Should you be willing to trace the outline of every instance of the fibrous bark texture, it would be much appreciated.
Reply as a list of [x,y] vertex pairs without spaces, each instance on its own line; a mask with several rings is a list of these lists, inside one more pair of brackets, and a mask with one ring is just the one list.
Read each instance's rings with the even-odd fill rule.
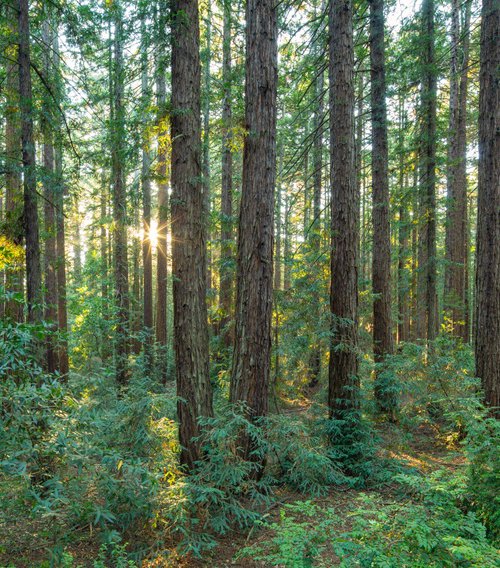
[[[248,0],[246,10],[246,68],[245,113],[247,134],[244,147],[242,193],[239,223],[235,343],[230,396],[232,402],[245,401],[253,417],[267,415],[270,368],[273,271],[274,192],[276,177],[276,107],[277,85],[277,24],[275,0]],[[245,450],[247,456],[250,450],[250,443],[247,439]]]
[[28,322],[34,322],[40,318],[41,295],[41,276],[38,217],[36,183],[35,158],[35,143],[33,133],[32,87],[30,69],[30,33],[28,0],[19,0],[18,7],[18,28],[19,38],[18,55],[20,108],[22,155],[24,182],[24,229],[26,252],[27,299],[28,307]]
[[498,70],[500,63],[500,9],[496,0],[483,0],[482,11],[480,63],[479,130],[479,169],[476,290],[476,334],[475,348],[477,376],[481,378],[486,404],[491,407],[495,408],[494,412],[500,419],[500,126],[499,122],[500,108],[498,77]]
[[112,172],[113,194],[113,253],[116,312],[116,328],[115,351],[116,379],[121,386],[126,383],[128,378],[129,330],[129,300],[128,277],[127,228],[127,218],[126,195],[124,169],[125,151],[124,114],[123,99],[124,79],[123,56],[123,31],[122,10],[121,5],[117,4],[113,6],[115,31],[114,44],[113,79],[113,110],[112,133]]
[[172,195],[171,204],[174,316],[174,345],[176,361],[179,431],[181,447],[181,464],[191,468],[201,456],[199,443],[193,439],[199,434],[198,418],[212,415],[212,397],[209,373],[208,333],[206,298],[206,225],[201,165],[200,76],[198,0],[173,0],[172,56]]
[[332,334],[329,369],[329,386],[328,401],[331,417],[342,416],[344,410],[350,410],[356,403],[358,382],[357,329],[357,312],[358,304],[357,283],[358,269],[357,265],[358,247],[359,201],[355,177],[354,110],[354,91],[353,74],[354,62],[352,16],[352,4],[350,0],[332,0],[329,15],[330,37],[330,114],[331,174],[332,199],[331,204],[332,240],[331,257],[331,288],[330,292],[332,323]]
[[223,334],[224,344],[228,347],[232,342],[233,333],[230,326],[232,311],[234,281],[233,258],[233,162],[231,145],[232,137],[231,127],[232,115],[232,75],[231,48],[231,0],[224,0],[223,41],[223,104],[222,115],[223,129],[222,169],[221,206],[221,252],[220,275],[220,286],[219,297],[221,313],[221,330]]
[[466,285],[468,238],[467,209],[466,144],[466,107],[468,83],[469,47],[469,31],[471,8],[470,0],[465,3],[464,25],[461,34],[460,27],[460,8],[458,0],[452,0],[452,8],[450,84],[450,112],[448,142],[446,237],[445,241],[446,255],[444,305],[447,325],[454,336],[461,337],[464,341],[468,340]]
[[[386,356],[393,353],[393,343],[391,313],[391,265],[389,199],[387,122],[384,29],[384,0],[370,0],[370,40],[371,86],[372,148],[372,184],[373,206],[372,212],[373,234],[372,279],[374,297],[373,306],[373,345],[375,362],[381,364]],[[391,410],[393,403],[393,397],[381,384],[381,367],[376,374],[375,394],[379,407],[386,411]]]

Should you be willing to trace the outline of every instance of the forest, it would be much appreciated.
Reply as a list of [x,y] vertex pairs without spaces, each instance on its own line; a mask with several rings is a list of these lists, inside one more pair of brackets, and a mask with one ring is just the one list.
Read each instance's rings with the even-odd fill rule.
[[322,567],[367,568],[500,567],[500,3],[492,0],[0,0],[0,568]]

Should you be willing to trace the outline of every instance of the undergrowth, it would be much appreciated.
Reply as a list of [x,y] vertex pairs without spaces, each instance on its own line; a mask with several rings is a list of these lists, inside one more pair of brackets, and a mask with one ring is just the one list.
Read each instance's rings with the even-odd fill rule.
[[[451,476],[439,471],[425,478],[396,460],[382,459],[370,399],[371,385],[365,376],[361,409],[338,420],[328,420],[320,389],[317,400],[306,413],[279,413],[253,422],[243,406],[228,405],[224,383],[217,391],[215,417],[201,420],[204,458],[188,476],[179,471],[175,395],[172,383],[165,386],[144,372],[140,358],[127,389],[118,389],[107,369],[81,375],[73,373],[67,380],[45,374],[34,362],[33,353],[44,335],[44,328],[3,321],[0,326],[0,489],[1,522],[15,541],[16,525],[42,522],[50,526],[50,534],[41,532],[39,546],[47,548],[50,566],[79,566],[67,548],[90,530],[103,544],[93,566],[130,566],[155,550],[177,548],[178,554],[200,556],[215,548],[223,535],[248,531],[259,525],[275,535],[262,544],[247,547],[242,553],[278,566],[321,566],[323,555],[337,555],[345,566],[494,566],[494,543],[499,541],[500,435],[498,421],[489,418],[479,402],[478,382],[473,376],[470,350],[441,337],[430,352],[420,345],[407,345],[386,364],[391,386],[398,384],[398,424],[390,428],[411,434],[424,424],[431,428],[440,442],[464,451],[469,463]],[[270,521],[269,512],[283,491],[302,493],[306,499],[327,498],[331,487],[370,491],[358,497],[348,514],[350,528],[340,521],[334,509],[320,508],[308,499],[282,509],[279,521]],[[254,454],[249,461],[243,459],[236,445],[242,433],[251,438]],[[389,485],[394,494],[388,501],[379,490]]]

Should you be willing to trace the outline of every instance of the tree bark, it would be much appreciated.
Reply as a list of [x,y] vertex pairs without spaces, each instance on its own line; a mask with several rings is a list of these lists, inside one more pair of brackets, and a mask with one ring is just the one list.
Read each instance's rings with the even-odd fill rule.
[[358,370],[357,342],[358,274],[358,243],[359,203],[355,175],[354,118],[354,83],[353,79],[354,63],[352,11],[351,0],[331,0],[329,14],[330,42],[329,72],[330,76],[330,147],[332,200],[331,205],[332,238],[331,245],[331,286],[330,293],[332,324],[332,335],[330,353],[328,403],[331,417],[339,418],[357,406],[359,380],[357,376]]
[[39,320],[41,314],[40,310],[41,302],[41,276],[39,232],[36,185],[35,156],[35,144],[33,132],[33,112],[32,87],[30,69],[30,32],[28,0],[18,0],[18,21],[19,43],[18,52],[21,135],[24,187],[24,217],[23,215],[26,252],[27,299],[28,309],[28,321],[33,323]]
[[[54,332],[57,328],[57,308],[58,304],[56,271],[57,267],[55,201],[56,195],[55,186],[54,163],[53,126],[54,119],[49,93],[45,91],[42,110],[43,154],[43,182],[44,208],[45,252],[44,257],[44,319],[50,326],[46,338],[46,368],[49,373],[54,373],[58,367],[57,354]],[[52,47],[53,41],[51,29],[53,24],[48,10],[42,25],[43,29],[42,34],[45,45],[44,60],[44,76],[48,85],[53,84],[53,66]]]
[[[6,73],[5,86],[5,155],[6,161],[5,184],[5,235],[14,245],[22,246],[24,237],[23,220],[23,193],[21,185],[20,165],[21,159],[21,146],[19,86],[19,81],[17,63],[9,55],[12,51],[14,44],[12,39],[7,48],[5,69]],[[16,293],[22,297],[24,292],[22,267],[7,267],[5,274],[5,287],[7,291]],[[21,302],[14,299],[6,301],[4,314],[17,322],[23,321],[23,307]],[[7,25],[10,38],[16,38],[17,26],[14,8],[6,7],[6,13]]]
[[[313,144],[313,218],[310,230],[310,245],[312,250],[319,250],[321,245],[321,221],[320,223],[323,173],[323,122],[324,106],[323,102],[324,76],[323,69],[317,75],[314,85],[315,106],[313,120],[314,137]],[[309,386],[314,387],[318,382],[321,366],[321,345],[318,338],[314,336],[309,361]],[[316,321],[320,320],[322,307],[320,301],[318,283],[320,278],[318,269],[315,265],[312,303]],[[320,61],[321,55],[321,49],[316,45],[316,55]]]
[[436,113],[437,83],[435,53],[435,32],[434,15],[435,11],[434,0],[424,0],[422,7],[422,42],[423,50],[422,54],[423,74],[421,105],[423,116],[423,126],[421,146],[421,203],[422,207],[421,232],[421,257],[419,264],[421,299],[426,311],[421,313],[420,322],[420,335],[425,336],[428,341],[434,340],[438,331],[437,295],[436,244]]
[[[56,252],[57,256],[56,267],[57,293],[57,317],[59,336],[57,357],[61,376],[66,377],[69,371],[68,341],[67,336],[68,331],[66,276],[65,233],[64,201],[65,189],[63,174],[62,116],[57,116],[54,137],[55,202],[56,214]],[[54,83],[54,89],[56,100],[59,104],[62,99],[63,89],[60,73],[60,59],[57,20],[56,21],[56,31],[53,37],[53,61],[55,78]]]
[[210,113],[211,79],[210,67],[211,61],[212,21],[212,13],[211,2],[207,2],[207,12],[205,32],[205,47],[203,61],[203,138],[202,165],[203,188],[205,215],[205,219],[207,226],[206,232],[207,248],[207,281],[208,301],[211,306],[212,302],[212,255],[210,239],[210,211],[211,207],[210,188]]
[[[384,0],[370,0],[370,41],[371,87],[372,149],[372,192],[373,206],[372,210],[373,232],[372,280],[373,298],[373,341],[374,359],[376,364],[383,364],[385,357],[393,353],[393,342],[391,312],[391,266],[389,196],[387,122],[384,29]],[[375,388],[375,395],[379,408],[386,412],[393,412],[395,404],[394,396],[382,383],[381,377],[383,369],[379,367],[376,371]]]
[[[285,207],[284,218],[283,251],[283,284],[284,290],[289,290],[291,286],[291,265],[292,263],[291,252],[290,218],[291,214],[291,200],[289,195],[285,192],[284,209]],[[282,192],[282,188],[280,188],[280,193]]]
[[171,201],[174,316],[174,346],[176,361],[179,431],[181,450],[180,460],[182,465],[192,468],[201,455],[200,443],[194,439],[200,433],[198,418],[212,415],[212,396],[209,372],[209,361],[206,293],[206,226],[204,197],[202,189],[201,174],[200,68],[199,45],[199,17],[197,0],[173,0],[172,57],[172,196]]
[[141,268],[140,264],[142,243],[138,233],[141,222],[139,215],[140,205],[139,196],[137,195],[132,204],[134,212],[133,217],[133,223],[134,231],[132,239],[132,281],[131,294],[132,302],[130,318],[131,344],[131,351],[136,355],[140,354],[141,348],[140,334],[142,327],[142,305],[143,303],[141,295]]
[[398,302],[398,343],[407,342],[410,338],[410,308],[411,276],[408,267],[410,260],[409,242],[410,232],[410,215],[411,205],[408,193],[408,176],[405,165],[406,153],[404,141],[406,126],[406,117],[403,97],[401,97],[399,103],[399,141],[398,145],[399,159],[399,193],[398,246],[398,276],[397,280]]
[[232,343],[234,332],[230,328],[233,312],[232,308],[234,283],[233,256],[233,175],[232,136],[232,71],[231,48],[232,21],[230,0],[223,0],[223,65],[222,70],[223,92],[223,107],[222,112],[223,134],[222,163],[221,212],[221,251],[219,300],[221,313],[221,331],[223,335],[224,346],[229,347]]
[[274,290],[281,290],[282,280],[282,210],[282,186],[280,178],[283,161],[283,142],[280,140],[278,147],[278,158],[279,162],[277,175],[278,179],[276,186],[275,205],[276,212],[275,229],[275,240],[274,263]]
[[129,325],[128,255],[127,250],[127,209],[124,170],[125,149],[124,145],[125,135],[124,129],[125,119],[123,100],[124,79],[123,56],[123,19],[122,6],[118,3],[113,5],[114,33],[113,88],[112,154],[113,208],[114,277],[116,310],[115,353],[116,379],[119,385],[124,385],[128,381]]
[[446,233],[445,243],[446,255],[444,301],[446,323],[453,335],[468,341],[466,304],[466,269],[468,241],[467,236],[467,188],[466,165],[466,111],[468,80],[469,31],[471,8],[470,0],[466,2],[465,9],[464,26],[460,34],[460,8],[458,0],[452,0],[451,13],[452,20],[451,33],[452,46],[450,72],[450,112],[448,144]]
[[496,417],[500,418],[500,126],[499,122],[500,108],[498,85],[498,70],[500,63],[500,9],[496,0],[483,0],[482,12],[480,60],[479,130],[478,205],[476,291],[476,315],[475,352],[477,376],[481,379],[486,403]]
[[164,10],[167,10],[162,1],[160,8],[158,39],[158,58],[156,71],[158,118],[158,154],[157,158],[158,194],[157,260],[156,335],[156,340],[158,347],[156,362],[162,381],[166,382],[168,369],[167,348],[168,342],[167,327],[168,262],[167,251],[168,213],[168,189],[169,177],[167,156],[170,143],[169,127],[166,104],[166,43]]
[[[273,276],[274,191],[276,179],[277,63],[277,12],[274,0],[248,0],[246,10],[246,64],[245,117],[247,134],[244,147],[242,191],[239,225],[235,345],[231,381],[230,402],[245,401],[252,418],[266,415],[268,411],[268,400],[271,350],[271,331]],[[242,442],[244,455],[249,458],[252,447],[251,440],[247,439]]]
[[[152,266],[151,223],[151,156],[147,131],[148,124],[143,124],[143,143],[141,169],[141,179],[143,210],[143,230],[142,251],[143,273],[143,311],[144,345],[144,356],[146,373],[151,373],[153,366],[153,351],[152,347],[153,339],[153,275]],[[146,108],[151,102],[150,84],[148,72],[148,57],[147,48],[149,44],[146,26],[145,16],[142,17],[141,28],[142,54],[141,89],[143,100],[143,107]]]

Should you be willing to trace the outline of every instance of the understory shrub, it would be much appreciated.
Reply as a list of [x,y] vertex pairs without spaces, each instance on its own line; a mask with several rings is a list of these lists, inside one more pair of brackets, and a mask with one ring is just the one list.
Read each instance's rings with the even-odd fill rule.
[[397,477],[402,493],[401,500],[388,499],[379,494],[360,494],[347,514],[348,529],[342,525],[336,510],[332,508],[324,509],[310,503],[299,502],[283,507],[278,521],[260,523],[272,536],[242,550],[239,555],[267,562],[271,565],[289,568],[306,568],[314,566],[330,567],[332,554],[337,556],[342,567],[418,568],[467,567],[481,568],[498,566],[500,561],[498,552],[487,539],[485,527],[473,512],[463,509],[467,488],[466,477],[452,475],[441,469],[430,476],[402,475]]

